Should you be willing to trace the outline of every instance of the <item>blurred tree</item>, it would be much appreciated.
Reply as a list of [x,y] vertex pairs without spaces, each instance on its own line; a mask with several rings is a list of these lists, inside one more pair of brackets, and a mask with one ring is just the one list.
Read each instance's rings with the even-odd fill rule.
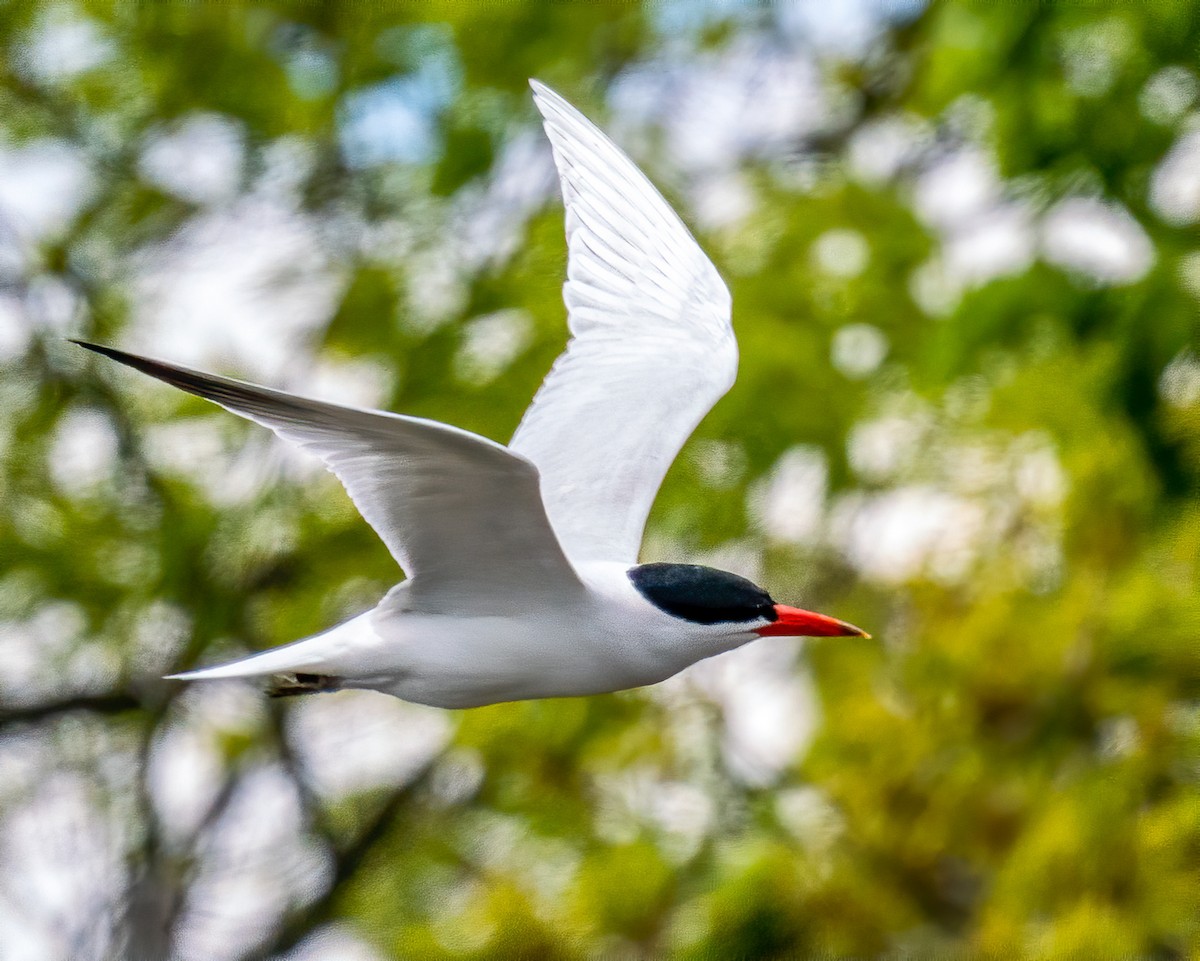
[[[931,956],[1186,958],[1200,953],[1200,500],[1200,237],[1200,8],[1184,0],[1118,7],[942,3],[763,6],[536,4],[8,4],[0,18],[0,451],[0,851],[0,953],[7,959],[235,959]],[[446,714],[352,693],[279,704],[241,686],[167,684],[162,673],[296,638],[370,605],[395,577],[391,560],[332,480],[261,432],[194,400],[91,363],[61,340],[75,334],[327,395],[433,417],[504,440],[566,338],[560,292],[566,262],[555,179],[525,86],[530,75],[556,86],[623,143],[681,210],[732,286],[742,357],[740,379],[672,469],[653,515],[646,557],[704,560],[757,576],[777,593],[870,626],[876,641],[760,642],[646,692]]]

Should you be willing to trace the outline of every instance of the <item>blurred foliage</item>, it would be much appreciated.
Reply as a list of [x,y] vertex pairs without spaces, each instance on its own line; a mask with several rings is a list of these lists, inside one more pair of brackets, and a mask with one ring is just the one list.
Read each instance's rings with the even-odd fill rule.
[[[255,771],[280,768],[299,785],[305,838],[328,868],[256,923],[230,957],[279,957],[327,925],[345,924],[384,958],[739,958],[957,956],[1187,959],[1200,953],[1200,384],[1196,218],[1166,216],[1151,194],[1165,155],[1196,126],[1200,8],[1188,0],[1123,5],[940,3],[885,21],[863,49],[826,48],[785,31],[786,5],[429,3],[6,4],[0,17],[0,136],[5,150],[65,144],[91,171],[91,186],[65,223],[5,255],[0,444],[0,615],[8,671],[0,683],[0,755],[35,741],[59,769],[83,772],[124,865],[70,957],[164,957],[205,903],[206,838]],[[747,556],[773,593],[866,625],[877,639],[808,641],[791,670],[812,673],[821,709],[814,738],[778,769],[748,775],[726,738],[725,703],[696,686],[570,701],[503,705],[454,715],[448,745],[399,784],[328,799],[307,786],[288,703],[222,728],[211,806],[190,832],[165,826],[147,760],[191,721],[189,697],[159,674],[307,635],[373,602],[396,576],[390,558],[326,476],[282,470],[260,432],[81,357],[61,336],[124,342],[138,317],[138,257],[164,249],[192,221],[282,179],[319,236],[339,293],[326,319],[287,342],[298,358],[380,375],[382,404],[506,439],[564,340],[562,207],[554,200],[492,219],[516,241],[480,258],[460,250],[511,143],[537,129],[525,80],[539,76],[607,127],[613,86],[641,71],[686,78],[747,40],[813,61],[837,110],[819,128],[729,161],[754,200],[745,216],[709,222],[690,209],[689,166],[672,157],[668,115],[621,141],[674,200],[732,287],[742,359],[739,380],[674,466],[653,513],[647,551],[654,559]],[[1138,276],[1113,280],[1066,266],[1030,231],[1017,266],[937,293],[947,234],[920,212],[920,183],[940,163],[969,148],[994,159],[1003,192],[1040,225],[1064,199],[1084,197],[1125,208],[1153,253]],[[230,197],[189,198],[146,173],[145,145],[195,116],[224,117],[242,138]],[[827,470],[818,533],[789,538],[772,529],[763,494],[795,447]],[[251,496],[228,496],[154,453],[155,431],[178,422],[218,434],[220,448],[200,455],[215,476],[262,467]],[[897,537],[888,504],[920,513],[946,548],[895,571],[870,560]],[[112,467],[75,478],[61,447],[65,422],[114,436]],[[529,334],[491,377],[479,322],[518,308]],[[390,97],[424,113],[428,126],[377,142],[356,118]],[[865,135],[890,123],[918,133],[902,159],[881,175],[863,176],[855,152],[883,150]],[[862,324],[875,361],[830,363]],[[50,70],[81,44],[103,54]],[[0,819],[24,800],[0,788]],[[871,437],[892,460],[871,468]],[[93,46],[61,32],[85,23]]]

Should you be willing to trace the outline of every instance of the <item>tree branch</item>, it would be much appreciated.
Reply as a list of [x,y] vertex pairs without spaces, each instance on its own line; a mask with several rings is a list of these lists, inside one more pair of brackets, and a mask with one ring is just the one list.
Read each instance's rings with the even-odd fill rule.
[[105,715],[112,715],[140,709],[144,706],[138,699],[127,693],[121,692],[101,695],[80,695],[56,701],[34,704],[8,707],[0,705],[0,727],[23,723],[35,723],[63,714],[81,711]]
[[243,961],[266,961],[292,950],[306,937],[323,924],[334,919],[334,905],[343,887],[355,877],[376,844],[382,840],[394,819],[428,781],[439,758],[435,757],[428,762],[415,777],[395,791],[364,830],[353,841],[334,853],[334,869],[332,879],[327,889],[318,899],[296,912],[282,923],[274,938]]

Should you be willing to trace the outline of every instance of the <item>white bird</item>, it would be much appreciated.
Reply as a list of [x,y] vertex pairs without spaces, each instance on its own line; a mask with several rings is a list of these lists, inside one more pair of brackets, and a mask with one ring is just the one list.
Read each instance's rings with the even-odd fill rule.
[[597,694],[657,683],[698,661],[766,636],[868,636],[841,620],[775,603],[765,590],[733,573],[688,564],[637,563],[646,516],[667,469],[698,422],[735,381],[737,357],[728,289],[680,219],[628,157],[570,104],[538,81],[531,82],[562,182],[569,258],[564,294],[571,336],[508,446],[437,421],[322,402],[86,343],[81,345],[218,404],[321,456],[407,575],[375,608],[316,636],[224,664],[170,676],[189,680],[281,675],[277,695],[354,688],[380,690],[410,701],[454,709],[522,699]]

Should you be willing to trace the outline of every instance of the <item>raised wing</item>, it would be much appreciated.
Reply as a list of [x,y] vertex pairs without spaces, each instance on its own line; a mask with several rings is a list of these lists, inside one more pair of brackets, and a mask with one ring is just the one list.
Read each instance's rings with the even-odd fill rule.
[[84,346],[265,426],[283,438],[317,454],[344,485],[353,502],[409,576],[404,597],[407,607],[437,613],[501,613],[526,609],[540,596],[566,596],[584,590],[557,542],[540,499],[537,468],[525,458],[485,438],[437,422],[390,413],[339,406],[188,369],[109,348],[76,341]]
[[539,466],[544,505],[562,546],[572,561],[603,560],[636,563],[648,512],[668,467],[704,415],[735,381],[738,353],[730,321],[730,295],[718,273],[665,200],[622,151],[566,101],[540,83],[531,81],[559,172],[566,209],[569,275],[563,291],[572,338],[534,399],[510,445]]

